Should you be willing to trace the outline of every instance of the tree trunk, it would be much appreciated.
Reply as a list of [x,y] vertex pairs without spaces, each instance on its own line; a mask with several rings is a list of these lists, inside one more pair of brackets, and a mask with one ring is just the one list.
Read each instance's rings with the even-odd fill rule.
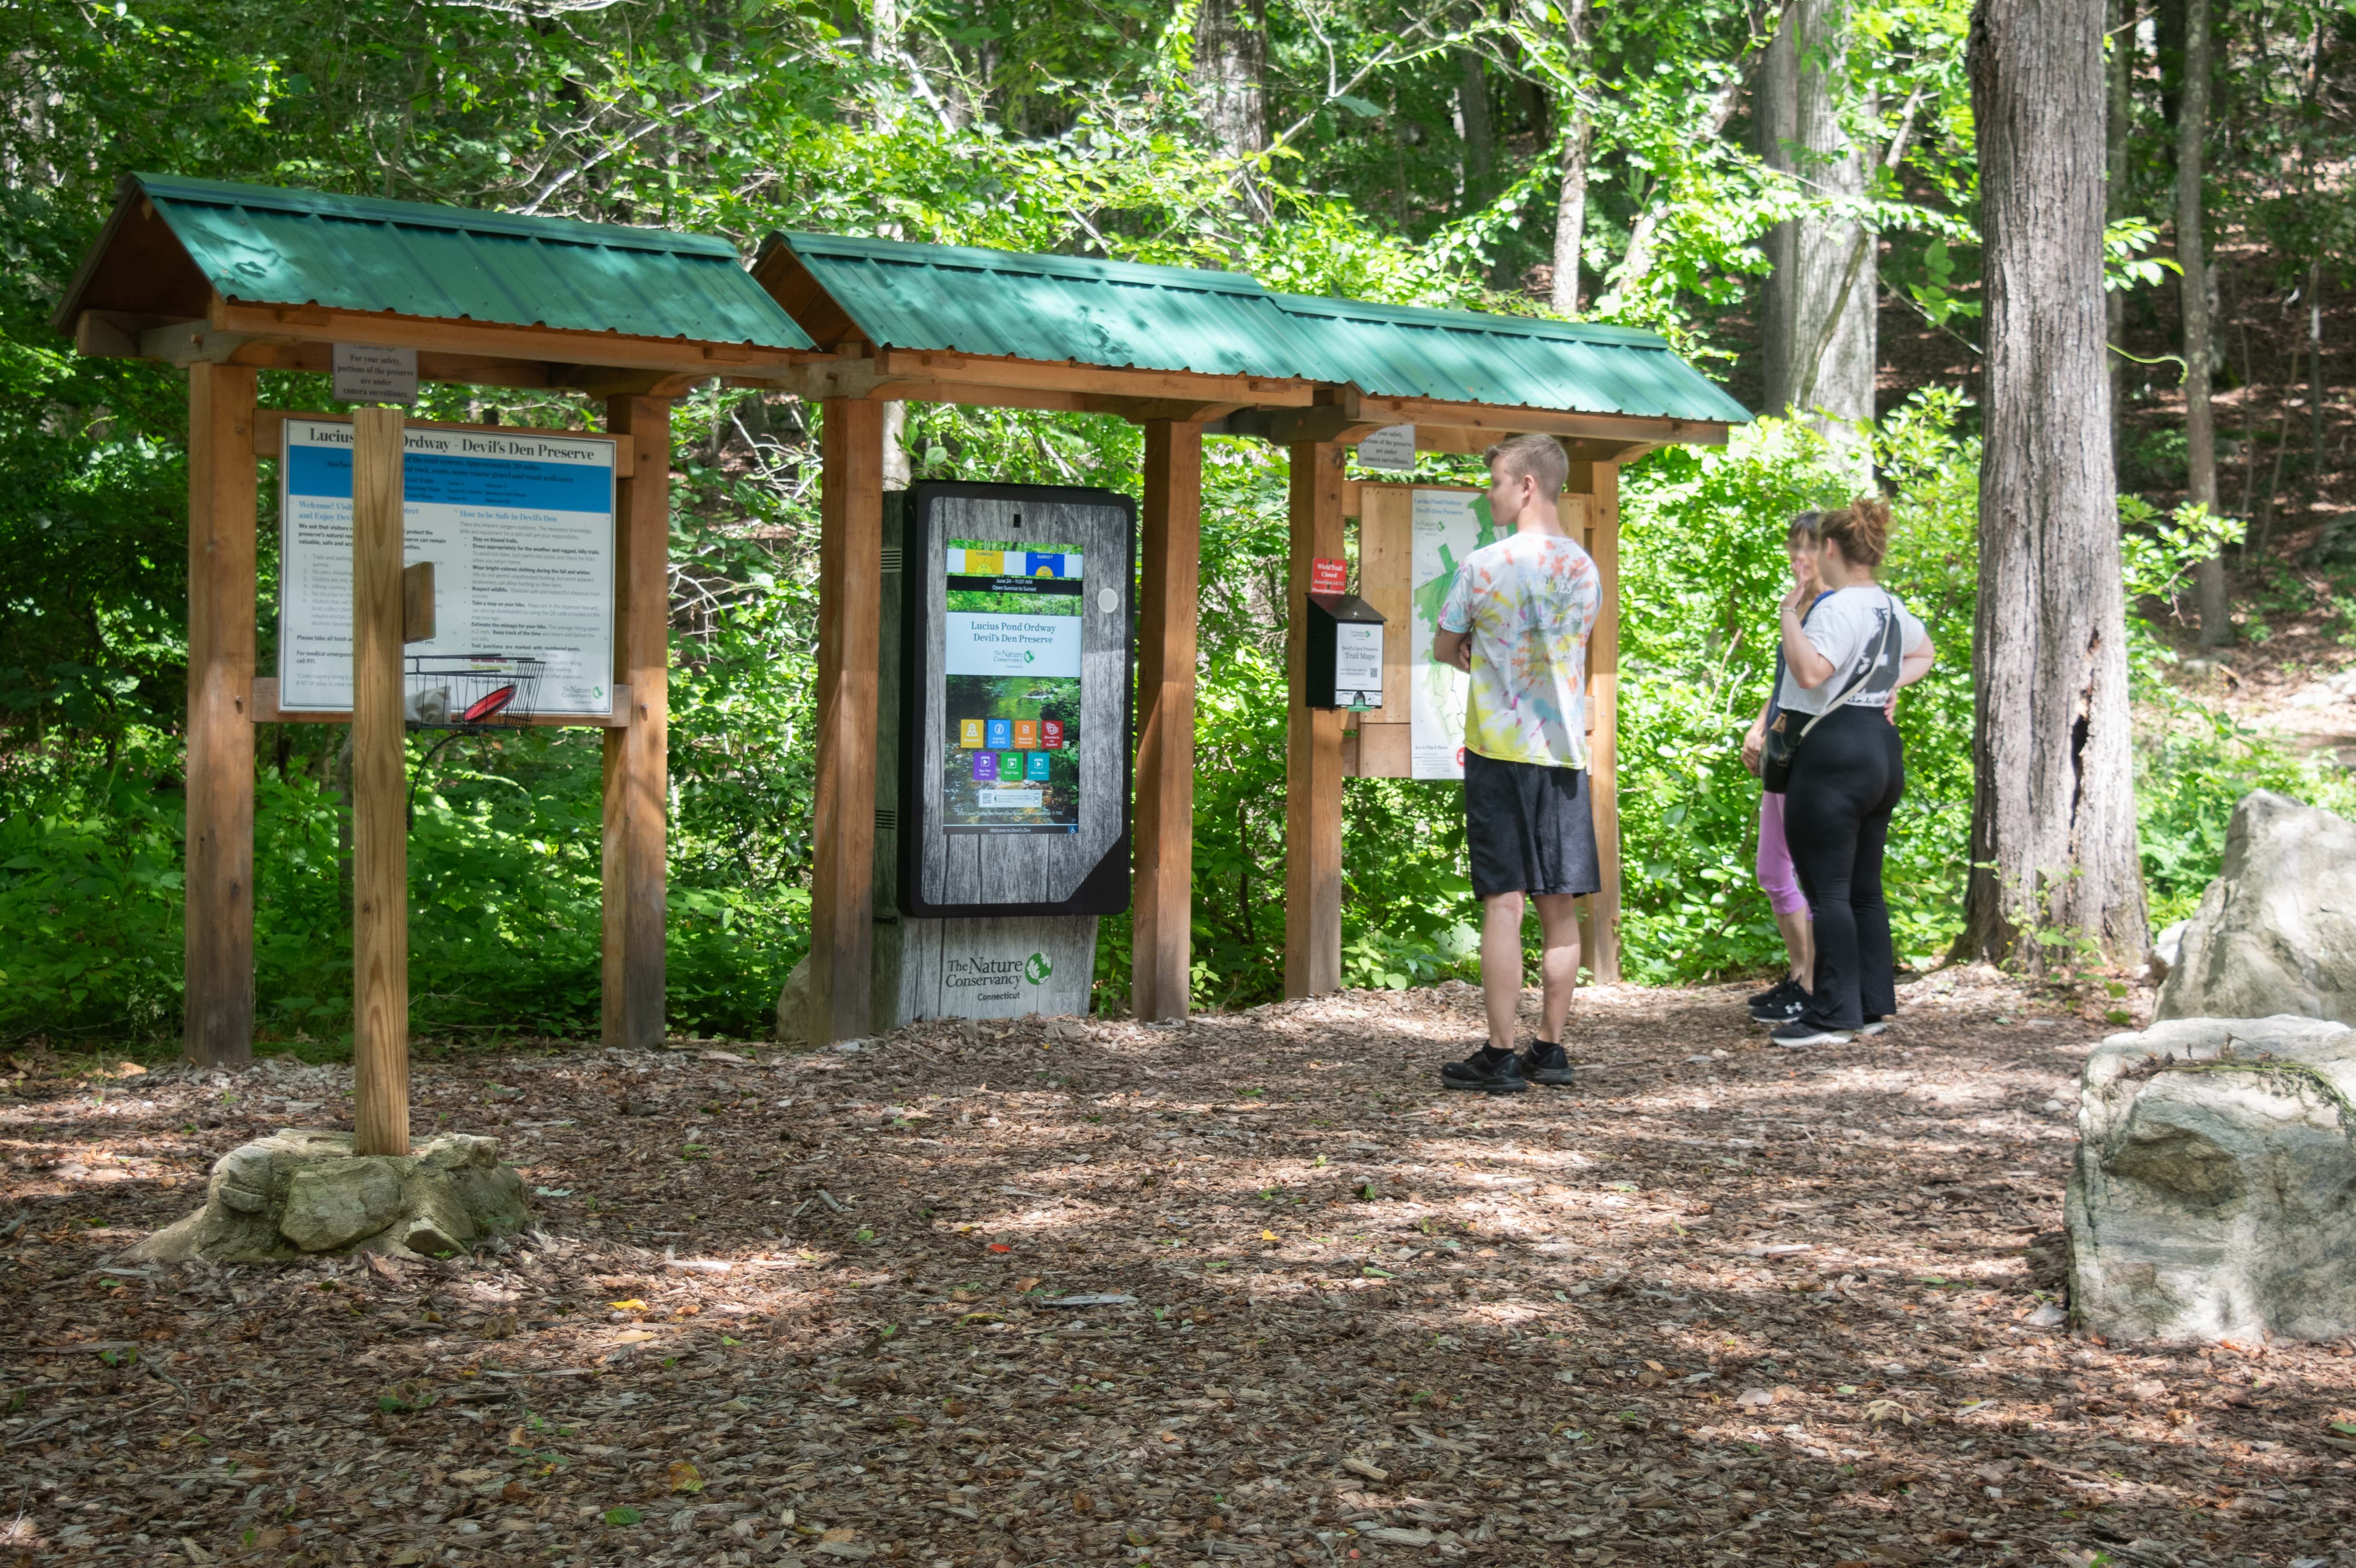
[[2136,837],[2121,564],[2115,516],[2102,287],[2104,143],[2101,0],[1980,0],[1970,27],[1969,65],[1978,138],[1986,276],[1986,417],[1979,503],[1980,557],[1975,650],[1975,794],[1966,921],[1956,955],[2013,964],[2034,972],[2072,963],[2078,942],[2121,965],[2143,957],[2148,934]]
[[[1557,314],[1569,318],[1578,315],[1585,212],[1592,130],[1591,117],[1575,84],[1562,93],[1560,147],[1560,178],[1554,239],[1550,305]],[[1562,7],[1566,27],[1566,70],[1571,83],[1580,83],[1588,69],[1591,40],[1591,18],[1588,0],[1565,0]]]
[[1457,91],[1458,120],[1462,146],[1462,187],[1461,209],[1469,213],[1484,207],[1490,198],[1494,159],[1493,124],[1483,60],[1478,53],[1468,49],[1454,51],[1460,75]]
[[[2109,52],[2106,67],[2105,222],[2114,224],[2127,216],[2128,162],[2133,108],[2132,87],[2136,54],[2136,0],[2108,0]],[[2116,352],[2106,355],[2112,401],[2115,460],[2118,445],[2119,421],[2124,416],[2126,359]],[[2115,347],[2124,345],[2125,291],[2105,289],[2106,341]]]
[[[2177,119],[2176,218],[2185,381],[2188,468],[2187,502],[2214,511],[2218,507],[2211,381],[2213,349],[2204,236],[2203,158],[2208,115],[2211,56],[2209,0],[2184,0],[2184,64]],[[2233,642],[2224,564],[2221,554],[2201,561],[2194,573],[2201,645],[2221,647]]]
[[[1777,225],[1765,240],[1772,268],[1764,287],[1763,334],[1768,411],[1780,413],[1795,408],[1836,421],[1869,422],[1874,418],[1878,345],[1875,313],[1879,292],[1869,251],[1861,270],[1850,264],[1860,245],[1872,246],[1872,237],[1848,219],[1813,213]],[[1842,133],[1833,91],[1843,79],[1846,0],[1799,0],[1788,9],[1762,62],[1755,111],[1762,157],[1770,166],[1794,176],[1817,198],[1857,197],[1864,193],[1872,160]]]
[[1247,159],[1265,151],[1268,144],[1263,98],[1266,62],[1267,0],[1204,0],[1197,14],[1194,36],[1194,77],[1204,105],[1205,122],[1216,145],[1229,158]]

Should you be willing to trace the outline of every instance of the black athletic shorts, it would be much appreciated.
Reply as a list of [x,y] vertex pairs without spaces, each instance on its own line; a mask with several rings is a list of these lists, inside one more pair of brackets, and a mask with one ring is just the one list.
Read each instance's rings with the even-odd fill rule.
[[1476,895],[1484,898],[1513,891],[1538,894],[1589,894],[1601,888],[1588,771],[1490,759],[1468,750],[1465,758],[1464,795],[1471,880]]

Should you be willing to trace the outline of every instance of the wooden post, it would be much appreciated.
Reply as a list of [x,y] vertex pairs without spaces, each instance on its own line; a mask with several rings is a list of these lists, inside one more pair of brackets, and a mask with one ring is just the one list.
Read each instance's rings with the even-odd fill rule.
[[629,447],[627,477],[617,481],[616,508],[615,685],[629,691],[628,724],[605,732],[603,786],[602,1039],[607,1046],[659,1049],[666,1026],[668,568],[670,402],[663,399],[617,394],[607,400],[607,427]]
[[1313,559],[1343,557],[1343,447],[1337,443],[1301,443],[1290,446],[1290,545],[1286,603],[1288,624],[1287,907],[1284,988],[1289,998],[1337,991],[1341,982],[1342,712],[1309,709],[1306,706],[1306,602]]
[[254,802],[254,732],[249,711],[256,655],[256,480],[252,431],[257,372],[249,368],[198,363],[189,369],[189,589],[185,880],[185,1053],[198,1065],[222,1066],[250,1062],[254,1007],[252,878]]
[[1601,598],[1598,620],[1590,635],[1588,651],[1590,790],[1602,887],[1590,901],[1582,949],[1583,961],[1597,983],[1616,983],[1621,979],[1620,923],[1622,882],[1616,775],[1616,706],[1619,634],[1618,470],[1616,463],[1573,464],[1569,488],[1587,492],[1590,552],[1598,568]]
[[828,399],[823,401],[818,710],[809,1018],[810,1041],[819,1044],[863,1036],[869,1029],[872,1008],[873,867],[881,590],[883,427],[881,405],[862,400]]
[[1143,548],[1138,688],[1139,742],[1136,780],[1131,1010],[1143,1021],[1185,1017],[1190,1006],[1192,818],[1199,568],[1202,432],[1200,424],[1153,420],[1145,424]]
[[403,411],[372,406],[354,411],[353,421],[352,536],[352,768],[353,784],[355,1155],[405,1155],[409,1152],[405,739],[402,696]]

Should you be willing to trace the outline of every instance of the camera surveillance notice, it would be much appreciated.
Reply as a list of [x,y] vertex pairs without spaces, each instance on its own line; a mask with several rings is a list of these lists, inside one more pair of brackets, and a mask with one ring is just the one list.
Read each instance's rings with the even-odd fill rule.
[[948,834],[1077,834],[1078,830],[1084,557],[1076,548],[953,539],[946,549],[944,829]]
[[[423,426],[405,431],[403,469],[404,563],[434,562],[436,638],[406,645],[407,656],[530,657],[543,662],[535,712],[604,717],[613,710],[616,440]],[[289,419],[284,424],[279,666],[281,707],[291,711],[345,711],[351,707],[352,432],[349,421]]]

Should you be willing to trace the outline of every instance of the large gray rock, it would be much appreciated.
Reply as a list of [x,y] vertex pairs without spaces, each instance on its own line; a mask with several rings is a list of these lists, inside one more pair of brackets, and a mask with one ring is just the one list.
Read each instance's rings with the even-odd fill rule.
[[2356,823],[2273,792],[2258,790],[2238,803],[2230,825],[2221,871],[2188,923],[2156,1000],[2158,1019],[2204,1018],[2256,1019],[2289,1014],[2356,1023]]
[[132,1259],[200,1259],[216,1264],[287,1262],[308,1254],[351,1250],[409,1257],[448,1254],[523,1229],[529,1214],[523,1183],[513,1168],[499,1162],[495,1141],[470,1134],[445,1134],[426,1139],[408,1156],[353,1156],[353,1136],[348,1132],[284,1129],[224,1154],[214,1165],[204,1207],[129,1250]]
[[2257,1341],[2269,1337],[2329,1341],[2356,1334],[2356,1117],[2342,1125],[2339,1101],[2356,1096],[2356,1029],[2335,1021],[2281,1016],[2256,1019],[2184,1019],[2108,1039],[2091,1054],[2084,1071],[2079,1115],[2081,1140],[2065,1201],[2073,1312],[2083,1324],[2113,1339]]
[[781,1045],[798,1047],[809,1044],[808,1016],[810,961],[807,954],[792,969],[780,993],[775,1014],[775,1040]]

